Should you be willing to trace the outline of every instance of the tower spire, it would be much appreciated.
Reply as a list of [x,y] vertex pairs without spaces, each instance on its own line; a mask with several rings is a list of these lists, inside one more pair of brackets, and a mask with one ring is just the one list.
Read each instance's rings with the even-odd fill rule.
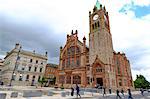
[[99,11],[100,7],[100,3],[99,0],[97,0],[96,3],[96,5],[95,5]]

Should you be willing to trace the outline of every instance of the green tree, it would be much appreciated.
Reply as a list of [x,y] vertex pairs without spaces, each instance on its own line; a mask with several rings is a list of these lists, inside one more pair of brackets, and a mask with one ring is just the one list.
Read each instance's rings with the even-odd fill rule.
[[42,88],[43,84],[47,82],[47,81],[45,77],[41,77],[43,78],[38,80],[38,81],[41,85]]
[[134,82],[135,88],[149,88],[150,86],[150,81],[149,83],[143,75],[138,75],[137,74],[136,79]]

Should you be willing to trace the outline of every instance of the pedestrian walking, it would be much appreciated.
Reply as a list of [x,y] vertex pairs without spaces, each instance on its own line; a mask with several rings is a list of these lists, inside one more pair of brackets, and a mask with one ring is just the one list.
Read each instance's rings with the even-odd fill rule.
[[121,92],[124,98],[124,90],[122,88]]
[[129,94],[128,99],[133,99],[131,92],[130,88],[129,90],[128,88],[128,96]]
[[74,89],[75,88],[71,87],[71,96],[75,95],[74,94]]
[[80,90],[78,85],[76,84],[77,98],[78,98],[79,95],[80,97],[81,99],[81,96],[79,92]]
[[103,91],[103,98],[106,94],[106,90],[104,86]]
[[109,94],[111,94],[111,88],[109,88]]
[[141,91],[141,95],[144,96],[144,91],[142,87],[140,90]]
[[119,99],[121,99],[121,96],[119,94],[119,90],[117,88],[116,92],[117,96],[116,95],[116,99],[118,99],[119,96]]

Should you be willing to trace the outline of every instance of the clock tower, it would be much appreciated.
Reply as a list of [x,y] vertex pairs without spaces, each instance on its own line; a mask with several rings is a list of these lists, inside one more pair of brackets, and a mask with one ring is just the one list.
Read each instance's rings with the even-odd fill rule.
[[[116,81],[115,80],[115,74],[112,70],[113,66],[113,52],[112,37],[110,32],[109,17],[108,13],[105,8],[106,7],[102,7],[98,0],[97,0],[96,5],[94,7],[92,13],[90,10],[89,13],[89,25],[90,29],[89,38],[89,60],[90,66],[95,67],[97,66],[91,66],[96,63],[94,63],[96,59],[100,60],[100,62],[104,64],[103,71],[104,69],[103,79],[103,86],[105,82],[105,86],[108,86],[112,88],[112,80]],[[98,83],[97,81],[96,83]]]

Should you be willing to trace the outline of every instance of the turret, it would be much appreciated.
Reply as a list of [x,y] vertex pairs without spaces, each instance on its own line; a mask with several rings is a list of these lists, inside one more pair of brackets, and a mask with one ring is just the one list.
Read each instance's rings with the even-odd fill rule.
[[83,39],[84,51],[85,53],[86,49],[86,39],[84,35]]
[[20,49],[21,47],[22,46],[18,43],[16,43],[15,48],[16,49]]
[[45,54],[46,58],[48,56],[48,52],[46,50]]
[[60,54],[62,51],[62,46],[60,46]]

